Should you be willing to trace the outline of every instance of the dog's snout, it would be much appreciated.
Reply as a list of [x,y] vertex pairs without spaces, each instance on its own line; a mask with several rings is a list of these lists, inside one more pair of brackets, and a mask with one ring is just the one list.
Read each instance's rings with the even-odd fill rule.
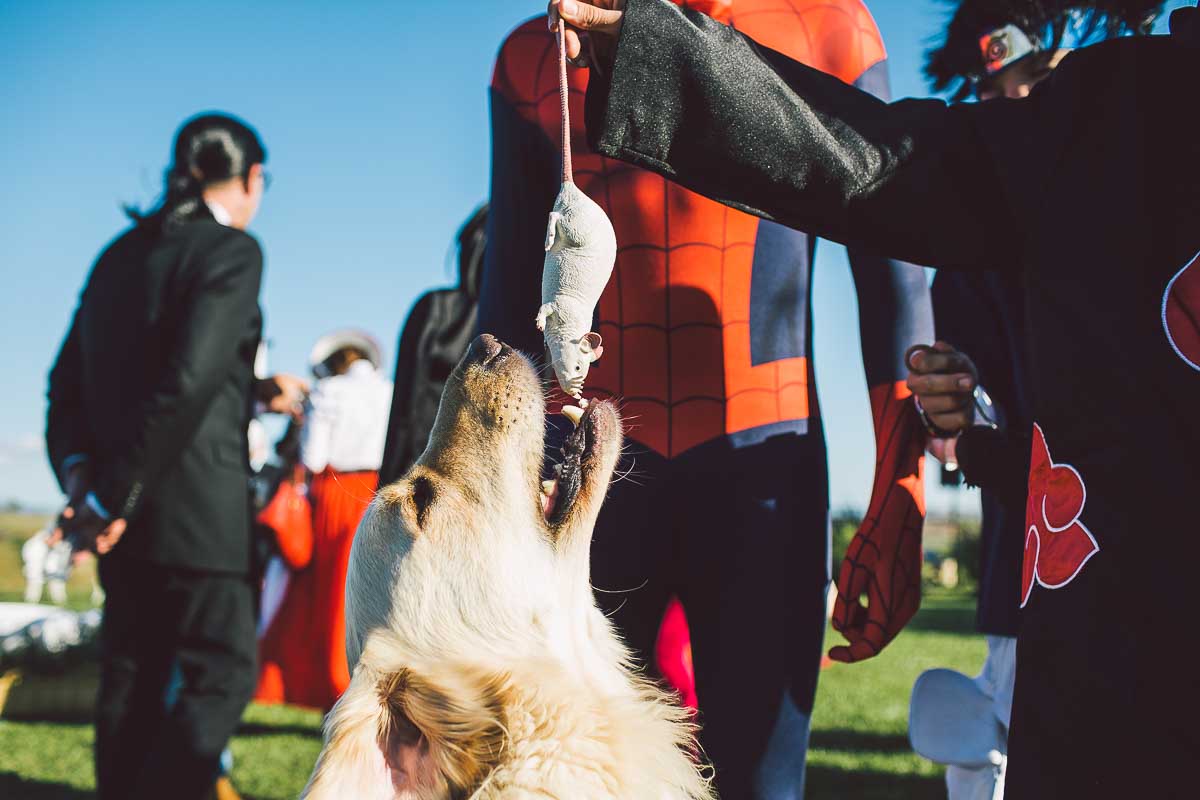
[[502,343],[493,335],[485,333],[475,338],[468,349],[468,361],[482,365],[486,365],[499,355],[503,347]]

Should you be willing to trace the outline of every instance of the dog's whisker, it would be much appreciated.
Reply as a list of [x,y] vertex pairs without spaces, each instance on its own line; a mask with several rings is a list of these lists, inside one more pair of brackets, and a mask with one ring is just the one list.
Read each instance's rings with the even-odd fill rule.
[[616,594],[629,593],[643,589],[648,585],[648,578],[639,585],[628,589],[604,589],[593,585],[593,591],[606,594]]

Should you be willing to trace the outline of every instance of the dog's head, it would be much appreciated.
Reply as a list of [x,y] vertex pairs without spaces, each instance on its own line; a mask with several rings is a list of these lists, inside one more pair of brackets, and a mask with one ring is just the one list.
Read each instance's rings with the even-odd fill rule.
[[[621,449],[621,421],[612,403],[594,401],[581,415],[561,451],[561,464],[544,464],[545,406],[542,383],[527,358],[487,334],[478,337],[448,379],[427,449],[404,478],[381,491],[364,518],[353,545],[346,590],[347,650],[355,681],[329,717],[326,748],[308,796],[318,798],[322,775],[356,762],[363,775],[377,770],[383,751],[396,793],[381,796],[425,797],[414,788],[406,795],[402,786],[424,787],[435,796],[449,796],[475,776],[504,724],[497,716],[504,677],[472,667],[557,657],[582,627],[585,632],[594,609],[587,567],[591,533]],[[346,786],[331,775],[325,785]]]

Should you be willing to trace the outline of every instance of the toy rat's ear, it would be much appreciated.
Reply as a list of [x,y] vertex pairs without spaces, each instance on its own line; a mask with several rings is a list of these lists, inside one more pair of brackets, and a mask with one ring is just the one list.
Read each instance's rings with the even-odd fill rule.
[[602,336],[594,332],[589,332],[580,340],[580,348],[585,353],[592,353],[594,356],[593,360],[599,359],[603,353]]

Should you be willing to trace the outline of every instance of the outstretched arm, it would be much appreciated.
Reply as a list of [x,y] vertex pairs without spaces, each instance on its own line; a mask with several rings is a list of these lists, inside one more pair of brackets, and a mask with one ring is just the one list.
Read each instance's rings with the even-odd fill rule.
[[1001,241],[1000,232],[1015,229],[1006,184],[988,142],[1027,140],[1037,102],[1017,101],[949,107],[937,100],[906,100],[891,104],[761,46],[731,28],[664,0],[630,0],[626,7],[611,69],[594,70],[589,83],[587,114],[589,138],[597,151],[651,169],[690,189],[746,211],[827,238],[918,263],[959,268],[1014,270],[1014,259],[985,243]]

